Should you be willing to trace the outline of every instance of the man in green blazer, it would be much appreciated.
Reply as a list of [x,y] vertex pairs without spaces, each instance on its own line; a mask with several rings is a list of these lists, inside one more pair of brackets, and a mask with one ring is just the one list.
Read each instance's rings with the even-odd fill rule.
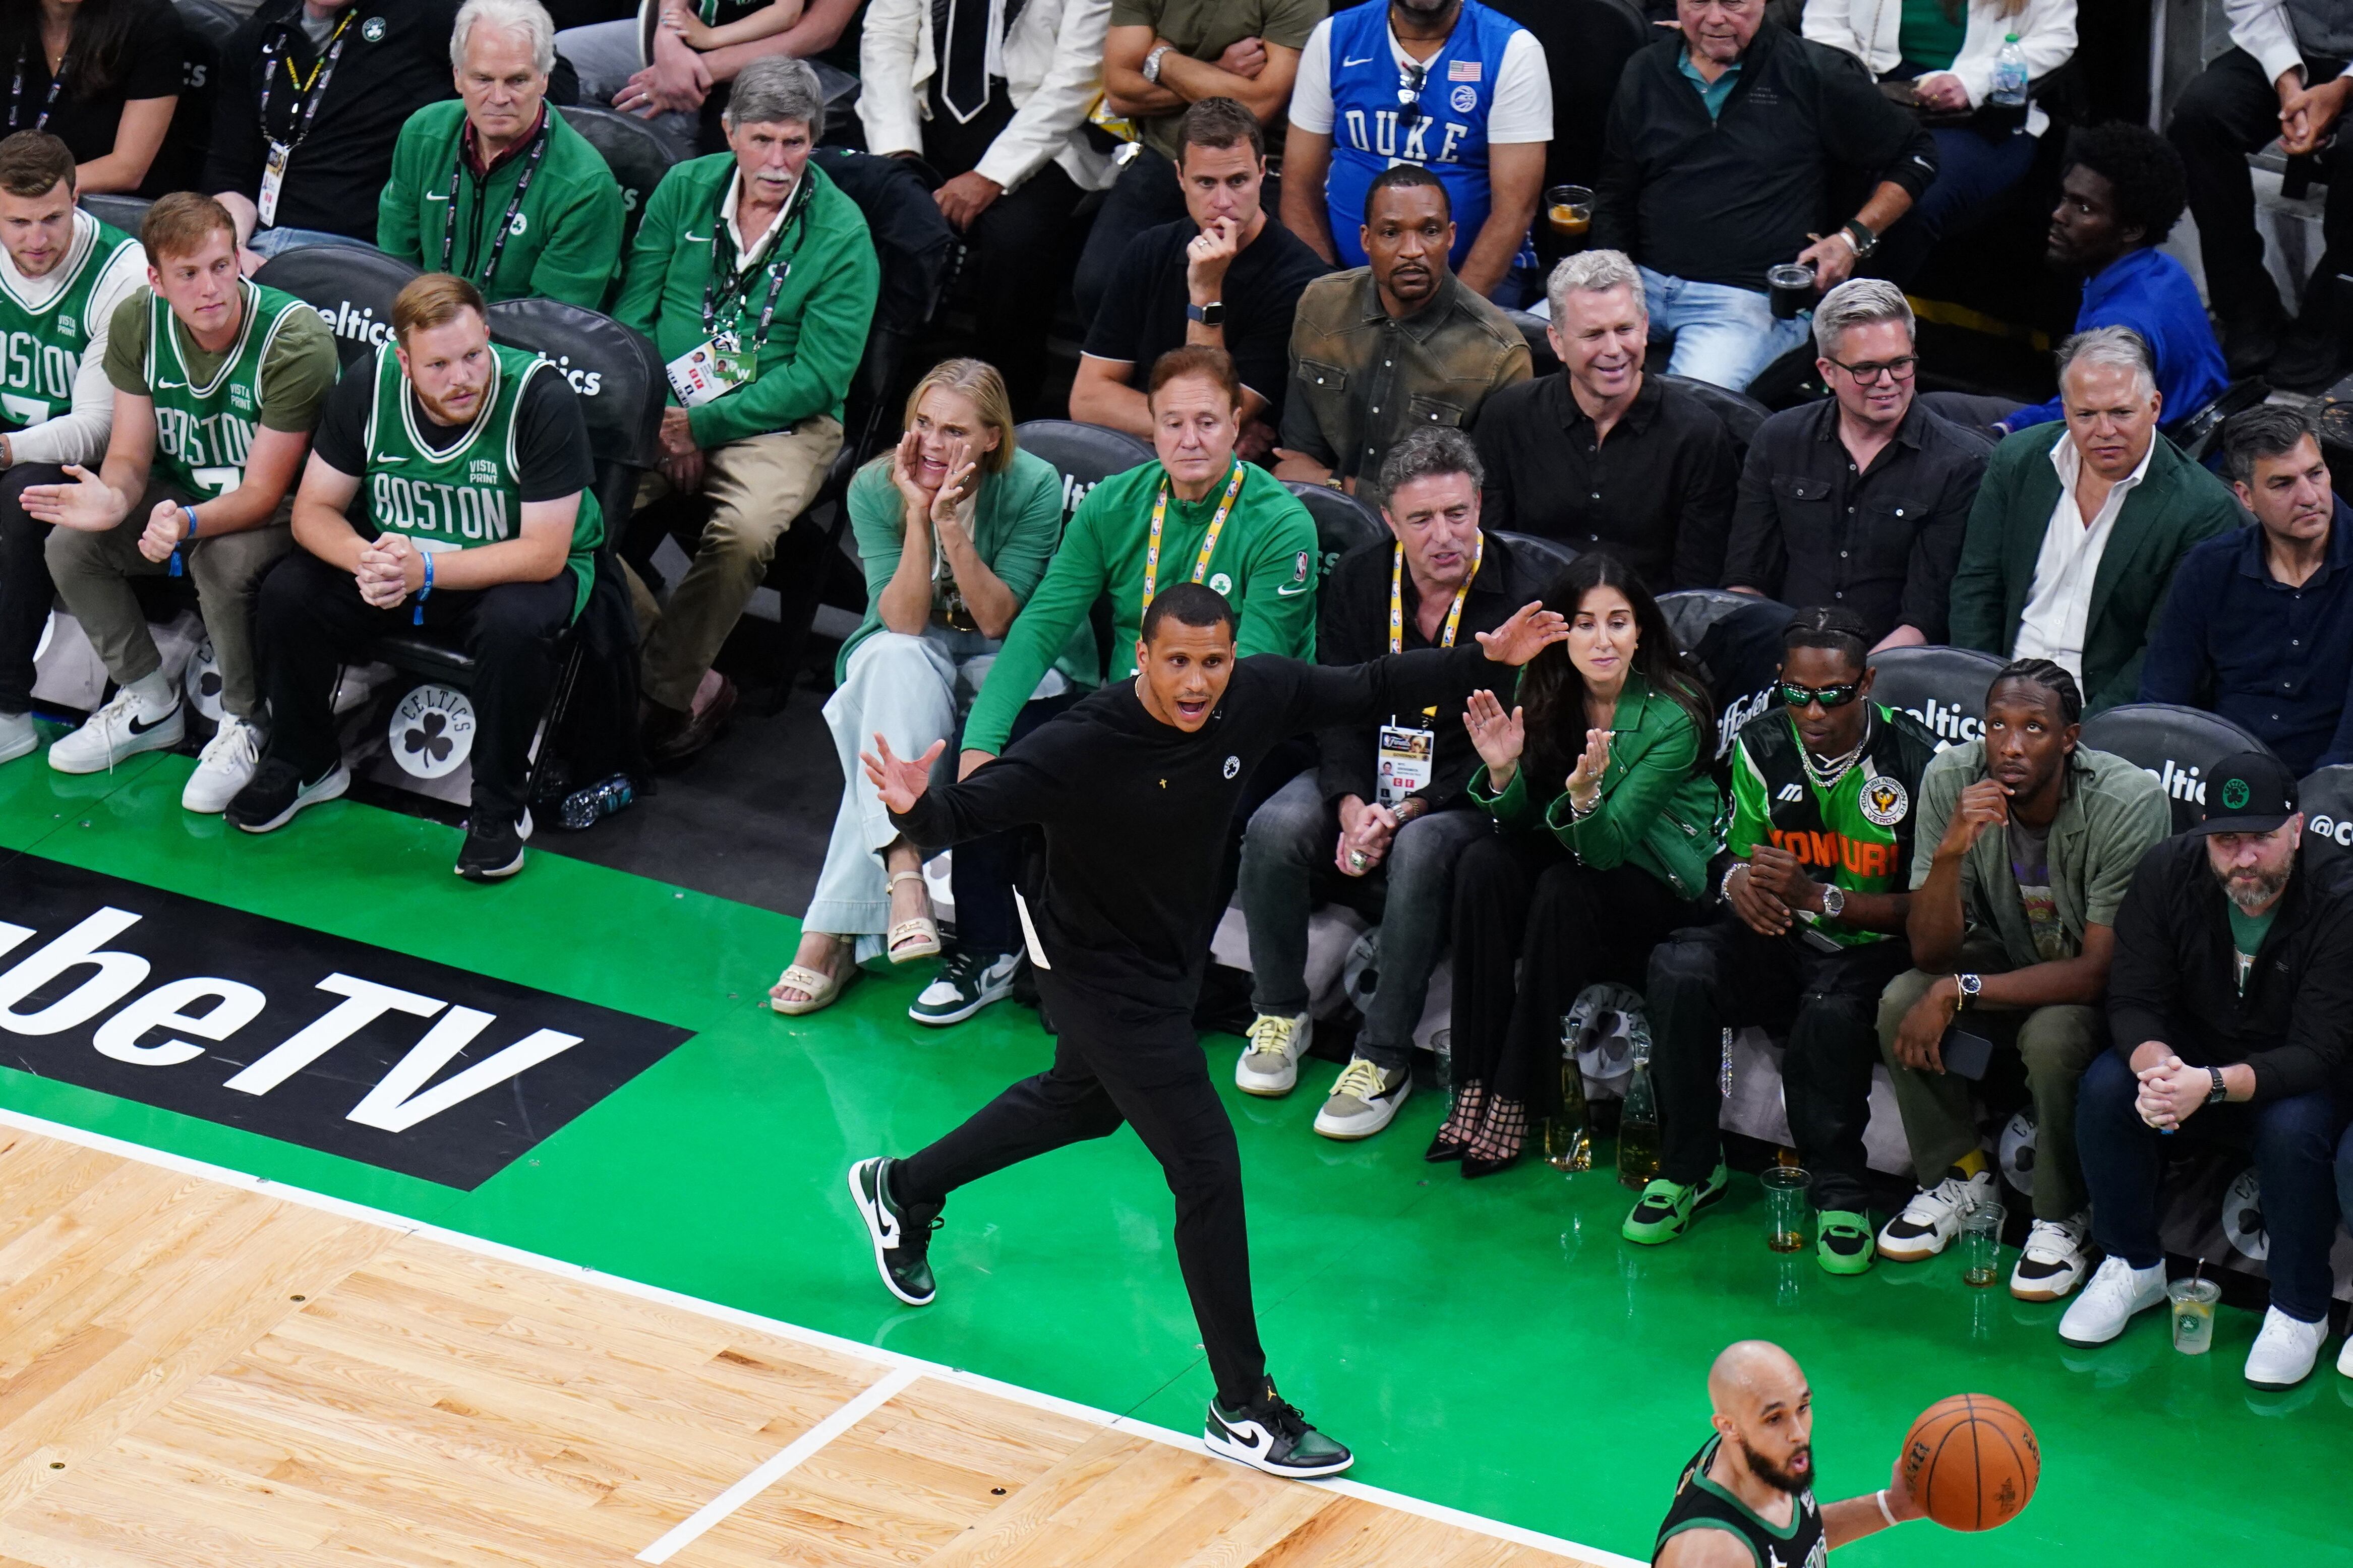
[[2162,406],[2147,343],[2128,328],[2106,327],[2074,334],[2060,349],[2064,425],[2033,426],[2004,439],[1992,454],[1972,510],[1951,595],[1951,642],[2006,658],[2049,658],[2078,677],[2088,714],[2135,700],[2146,646],[2179,560],[2197,542],[2244,524],[2246,518],[2223,483],[2185,457],[2157,427]]

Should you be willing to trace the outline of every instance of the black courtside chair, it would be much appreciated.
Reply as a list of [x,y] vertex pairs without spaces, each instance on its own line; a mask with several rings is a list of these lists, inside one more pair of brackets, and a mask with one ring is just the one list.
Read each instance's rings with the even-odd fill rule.
[[343,370],[347,373],[371,357],[379,345],[392,342],[392,303],[402,288],[422,274],[415,266],[369,247],[314,246],[289,250],[265,262],[254,276],[257,283],[292,294],[318,310],[334,334]]
[[150,199],[113,194],[87,194],[78,197],[77,205],[100,221],[136,238],[153,203]]
[[2081,745],[2118,754],[2156,776],[2166,793],[2177,833],[2197,825],[2203,812],[2206,776],[2219,761],[2236,752],[2268,751],[2255,736],[2232,721],[2209,711],[2176,704],[2121,704],[2085,720],[2080,733]]
[[1317,581],[1328,574],[1342,555],[1369,543],[1392,537],[1384,520],[1369,503],[1330,486],[1286,480],[1286,488],[1302,501],[1314,521],[1317,530],[1320,563]]
[[1993,678],[2006,662],[1995,656],[1975,650],[1939,646],[1920,646],[1886,649],[1872,657],[1869,663],[1876,670],[1871,698],[1879,703],[1905,712],[1936,733],[1942,745],[1982,739],[1986,697]]
[[622,190],[626,213],[623,243],[625,258],[650,196],[664,176],[681,156],[667,138],[636,117],[603,108],[588,106],[565,106],[560,110],[569,124],[602,155]]

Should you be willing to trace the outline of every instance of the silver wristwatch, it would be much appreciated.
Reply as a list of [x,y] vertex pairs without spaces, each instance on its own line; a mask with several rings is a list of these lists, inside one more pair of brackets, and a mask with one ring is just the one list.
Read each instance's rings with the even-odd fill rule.
[[1835,884],[1824,885],[1820,899],[1823,918],[1835,920],[1842,917],[1845,901],[1843,889]]
[[1965,1008],[1976,1003],[1982,990],[1982,977],[1975,973],[1957,973],[1955,977],[1958,994],[1958,1008]]
[[1163,58],[1173,49],[1173,45],[1164,43],[1152,49],[1147,55],[1140,68],[1140,73],[1146,82],[1155,86],[1159,85],[1159,75]]

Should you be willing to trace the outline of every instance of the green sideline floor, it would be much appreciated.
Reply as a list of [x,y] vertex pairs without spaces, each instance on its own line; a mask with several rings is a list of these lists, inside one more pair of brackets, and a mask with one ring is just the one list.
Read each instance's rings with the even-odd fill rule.
[[[1950,1258],[1845,1280],[1766,1251],[1753,1180],[1679,1245],[1644,1250],[1615,1235],[1629,1197],[1603,1171],[1566,1179],[1540,1164],[1473,1184],[1419,1159],[1440,1112],[1433,1095],[1409,1103],[1390,1132],[1356,1146],[1314,1138],[1307,1126],[1335,1069],[1312,1061],[1293,1099],[1263,1102],[1230,1091],[1233,1038],[1206,1044],[1241,1134],[1263,1334],[1282,1390],[1359,1453],[1356,1479],[1643,1558],[1677,1468],[1706,1435],[1704,1369],[1723,1342],[1758,1334],[1788,1345],[1811,1375],[1823,1491],[1836,1497],[1880,1486],[1910,1416],[1948,1392],[1987,1391],[2017,1404],[2038,1426],[2047,1468],[2023,1519],[1979,1538],[1915,1525],[1840,1552],[1842,1564],[2353,1564],[2353,1384],[2333,1372],[2334,1340],[2311,1382],[2283,1397],[2251,1394],[2239,1373],[2255,1320],[2226,1310],[2211,1356],[2175,1355],[2159,1314],[2094,1353],[2064,1350],[2052,1332],[2060,1310],[1963,1288]],[[922,976],[871,976],[829,1013],[788,1022],[758,1005],[796,940],[792,920],[540,852],[514,884],[476,889],[450,876],[454,831],[345,801],[259,840],[177,809],[185,760],[145,756],[111,775],[66,780],[32,760],[0,768],[0,874],[24,850],[657,1018],[697,1036],[471,1194],[21,1073],[0,1070],[0,1102],[22,1111],[291,1184],[1160,1423],[1196,1430],[1208,1386],[1168,1239],[1169,1198],[1132,1134],[1067,1151],[959,1193],[934,1247],[942,1292],[931,1309],[902,1310],[881,1290],[840,1176],[853,1156],[912,1150],[1050,1055],[1033,1015],[1006,1005],[956,1031],[923,1031],[902,1015]]]

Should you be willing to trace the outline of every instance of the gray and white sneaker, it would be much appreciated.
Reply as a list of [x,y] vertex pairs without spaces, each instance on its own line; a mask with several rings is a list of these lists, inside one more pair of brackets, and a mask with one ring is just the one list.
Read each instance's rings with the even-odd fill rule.
[[1312,1041],[1313,1019],[1306,1012],[1292,1016],[1258,1015],[1248,1032],[1249,1046],[1237,1063],[1236,1084],[1244,1092],[1264,1097],[1282,1097],[1296,1087],[1298,1062]]
[[907,1009],[911,1020],[934,1026],[944,1026],[965,1021],[988,1005],[1011,995],[1019,953],[993,954],[971,952],[959,947],[945,954],[934,979]]
[[0,764],[28,754],[38,749],[40,742],[39,731],[30,713],[15,714],[0,712]]
[[258,729],[235,716],[224,714],[214,738],[202,749],[197,766],[185,786],[181,804],[185,810],[206,815],[221,813],[251,779],[259,764],[261,739]]
[[1994,1178],[1989,1170],[1968,1177],[1949,1174],[1934,1188],[1917,1191],[1903,1211],[1881,1228],[1876,1243],[1878,1254],[1895,1262],[1921,1261],[1942,1251],[1957,1232],[1963,1212],[1992,1197]]
[[1357,1056],[1345,1068],[1314,1122],[1314,1132],[1335,1141],[1353,1141],[1369,1137],[1385,1128],[1411,1093],[1412,1079],[1410,1064],[1385,1073],[1376,1063]]
[[126,687],[90,716],[83,725],[51,746],[47,760],[54,770],[73,775],[104,772],[140,752],[179,746],[185,734],[184,704],[176,701],[165,714],[152,720],[141,718],[137,693]]
[[2016,1299],[2031,1301],[2048,1301],[2063,1299],[2076,1288],[2090,1266],[2084,1248],[2088,1234],[2088,1213],[2080,1213],[2060,1222],[2034,1220],[2012,1276],[2010,1290]]
[[2165,1304],[2167,1275],[2163,1260],[2145,1269],[2135,1269],[2123,1257],[2113,1255],[2106,1258],[2062,1319],[2058,1332],[2063,1342],[2082,1348],[2107,1343],[2122,1333],[2133,1315]]

